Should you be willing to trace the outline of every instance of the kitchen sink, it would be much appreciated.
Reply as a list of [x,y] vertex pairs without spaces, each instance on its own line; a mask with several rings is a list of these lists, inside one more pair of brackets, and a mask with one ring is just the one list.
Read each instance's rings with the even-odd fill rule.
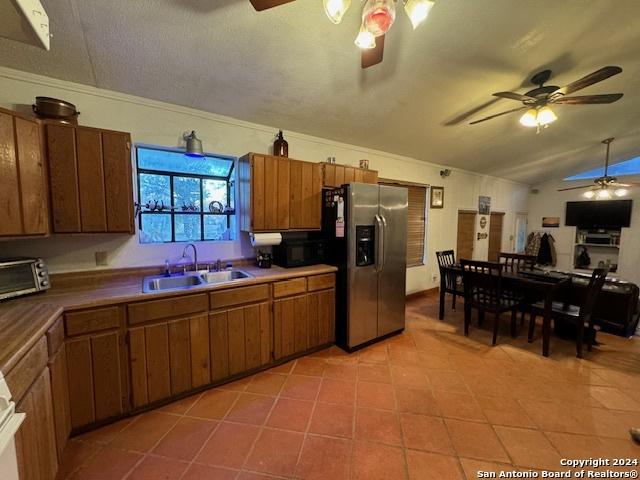
[[226,270],[228,271],[210,272],[192,272],[192,273],[167,276],[154,276],[146,277],[143,281],[143,292],[147,293],[160,291],[173,290],[190,289],[213,284],[218,284],[251,277],[251,275],[241,270]]
[[201,275],[203,281],[208,284],[212,284],[226,282],[250,277],[249,273],[239,270],[229,270],[231,271],[208,272]]

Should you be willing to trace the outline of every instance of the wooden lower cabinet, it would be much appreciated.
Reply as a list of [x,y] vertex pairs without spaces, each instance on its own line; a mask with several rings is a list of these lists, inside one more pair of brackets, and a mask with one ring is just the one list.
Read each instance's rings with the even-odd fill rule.
[[116,331],[67,340],[66,351],[71,426],[75,429],[103,420],[122,415],[127,410],[126,399],[126,377],[123,366],[124,341],[120,332]]
[[307,351],[312,348],[334,341],[335,309],[335,288],[309,293],[274,301],[274,355],[276,360]]
[[63,345],[50,359],[48,365],[50,376],[51,389],[57,452],[58,459],[61,461],[64,450],[71,431],[71,421],[69,405],[69,398],[66,350]]
[[206,313],[197,316],[167,321],[151,325],[129,329],[129,358],[131,370],[131,389],[132,407],[137,408],[211,383],[210,343],[209,320]]
[[250,305],[210,313],[212,373],[214,381],[265,365],[272,363],[272,326],[270,308],[268,301],[256,304]]
[[19,402],[16,407],[16,411],[25,413],[26,417],[16,436],[16,447],[20,480],[53,480],[56,476],[58,464],[50,378],[49,368],[45,368]]

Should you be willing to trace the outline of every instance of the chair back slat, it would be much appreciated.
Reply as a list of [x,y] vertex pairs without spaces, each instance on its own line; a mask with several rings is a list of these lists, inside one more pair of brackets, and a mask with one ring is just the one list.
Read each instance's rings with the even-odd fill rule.
[[444,268],[455,264],[455,252],[452,250],[445,251],[436,252],[437,259],[441,278],[443,278],[445,282],[445,287],[446,291],[451,291],[456,290],[457,275],[451,272],[445,271]]
[[505,267],[505,271],[512,273],[517,273],[518,271],[533,270],[536,262],[537,257],[534,255],[519,254],[513,253],[500,252],[500,261]]
[[502,298],[502,273],[504,265],[499,263],[467,260],[461,260],[463,272],[463,281],[465,293],[465,297],[472,305],[489,310],[494,310],[500,306]]
[[593,272],[587,288],[585,294],[584,300],[580,308],[580,316],[585,322],[589,321],[594,309],[597,298],[603,287],[606,280],[608,269],[604,268],[596,268]]

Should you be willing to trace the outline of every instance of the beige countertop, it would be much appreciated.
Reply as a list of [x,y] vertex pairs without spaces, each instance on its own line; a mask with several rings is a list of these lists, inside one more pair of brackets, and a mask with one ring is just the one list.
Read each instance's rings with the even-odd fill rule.
[[332,272],[338,270],[333,266],[321,264],[287,269],[275,266],[269,269],[261,269],[252,265],[240,265],[239,269],[249,273],[251,277],[220,284],[204,285],[188,289],[147,293],[142,292],[143,279],[150,273],[137,273],[129,270],[126,274],[117,274],[105,272],[81,272],[76,275],[66,274],[64,281],[56,282],[56,276],[52,277],[52,287],[48,292],[0,302],[0,372],[6,374],[49,328],[64,311],[138,301],[184,295],[190,293],[217,290]]

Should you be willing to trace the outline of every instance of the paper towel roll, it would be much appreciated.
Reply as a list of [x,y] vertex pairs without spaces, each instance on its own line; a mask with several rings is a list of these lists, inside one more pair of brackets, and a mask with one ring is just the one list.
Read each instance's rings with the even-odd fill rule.
[[255,234],[250,232],[250,240],[253,247],[260,247],[278,245],[282,242],[282,237],[281,233],[259,233]]

